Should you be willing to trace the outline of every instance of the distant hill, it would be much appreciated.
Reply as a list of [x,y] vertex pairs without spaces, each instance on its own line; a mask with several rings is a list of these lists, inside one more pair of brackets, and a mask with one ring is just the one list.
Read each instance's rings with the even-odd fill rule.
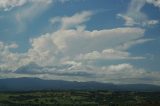
[[117,84],[119,85],[108,83],[90,82],[81,82],[71,81],[53,80],[44,80],[36,78],[9,78],[7,79],[0,79],[0,91],[22,91],[39,90],[104,90],[121,91],[160,91],[160,86],[144,84],[127,84],[123,85]]

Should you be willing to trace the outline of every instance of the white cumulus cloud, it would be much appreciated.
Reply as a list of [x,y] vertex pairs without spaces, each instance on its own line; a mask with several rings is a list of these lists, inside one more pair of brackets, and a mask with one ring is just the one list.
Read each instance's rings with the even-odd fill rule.
[[90,53],[85,54],[81,54],[76,58],[80,60],[82,59],[83,60],[114,60],[129,59],[144,59],[144,57],[137,57],[131,56],[131,54],[129,52],[116,50],[117,49],[108,49],[104,50],[102,52],[94,51]]
[[17,53],[12,51],[11,49],[15,49],[19,46],[16,44],[5,44],[2,42],[0,42],[0,73],[6,75],[7,73],[11,74],[26,76],[24,75],[38,77],[46,79],[61,79],[66,80],[89,81],[96,81],[120,83],[121,79],[126,79],[126,83],[130,83],[134,78],[134,82],[139,81],[146,83],[152,83],[150,82],[144,82],[144,78],[155,78],[159,80],[160,79],[156,76],[160,74],[155,72],[150,73],[146,70],[137,68],[132,65],[128,63],[115,64],[107,66],[101,66],[103,67],[95,66],[87,62],[85,63],[82,61],[87,60],[94,60],[94,61],[103,59],[107,60],[128,59],[142,59],[145,57],[139,56],[132,56],[131,52],[126,51],[133,46],[139,44],[144,43],[148,41],[153,41],[150,39],[143,39],[145,30],[143,28],[135,27],[122,27],[109,29],[91,30],[87,30],[84,23],[90,19],[93,13],[88,11],[84,11],[82,12],[76,13],[71,16],[60,17],[60,20],[54,19],[53,23],[57,21],[62,24],[61,28],[54,32],[44,34],[39,36],[35,38],[31,38],[30,41],[31,46],[26,53]]

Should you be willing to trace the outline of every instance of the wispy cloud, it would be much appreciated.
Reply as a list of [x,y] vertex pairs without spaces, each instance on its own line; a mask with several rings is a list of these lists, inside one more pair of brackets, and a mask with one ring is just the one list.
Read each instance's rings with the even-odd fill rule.
[[[26,2],[27,4],[27,0],[0,0],[0,9],[3,9],[4,11],[8,11],[14,8],[14,7],[18,7],[23,6]],[[28,1],[29,1],[30,0],[28,0]]]
[[90,11],[82,11],[84,12],[74,14],[73,16],[67,17],[69,16],[63,17],[55,17],[51,19],[51,23],[53,24],[59,22],[61,24],[61,28],[64,29],[72,28],[77,27],[81,25],[85,22],[89,20],[91,15],[94,14]]
[[153,4],[155,6],[160,8],[160,0],[146,0],[147,2]]
[[124,14],[118,14],[117,16],[122,18],[123,19],[124,19],[126,27],[127,26],[143,26],[141,27],[151,26],[159,23],[159,22],[158,20],[150,19],[149,18],[143,11],[142,13],[142,9],[146,3],[149,3],[157,4],[156,7],[158,4],[157,3],[160,1],[150,0],[132,0],[126,13]]

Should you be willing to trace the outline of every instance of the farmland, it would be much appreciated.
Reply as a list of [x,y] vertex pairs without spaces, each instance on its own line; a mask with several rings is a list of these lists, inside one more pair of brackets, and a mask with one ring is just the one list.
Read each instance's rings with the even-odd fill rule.
[[0,106],[18,106],[52,106],[50,105],[59,106],[67,106],[65,105],[74,106],[160,106],[160,92],[125,92],[101,91],[82,91],[71,90],[67,91],[39,91],[19,92],[1,92],[0,95]]

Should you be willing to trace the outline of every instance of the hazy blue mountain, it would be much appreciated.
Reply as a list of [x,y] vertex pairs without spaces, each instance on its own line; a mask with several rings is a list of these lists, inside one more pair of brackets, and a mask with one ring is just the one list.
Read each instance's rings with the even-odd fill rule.
[[108,83],[90,82],[81,82],[71,81],[53,80],[44,80],[36,78],[9,78],[7,79],[0,79],[0,91],[21,91],[38,90],[105,90],[122,91],[160,91],[160,86],[144,84],[133,84],[119,85]]

